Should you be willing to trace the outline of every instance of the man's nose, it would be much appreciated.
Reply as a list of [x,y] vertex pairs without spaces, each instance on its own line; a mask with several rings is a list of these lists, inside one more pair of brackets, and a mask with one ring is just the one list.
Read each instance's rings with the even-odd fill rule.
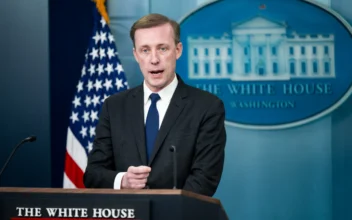
[[151,54],[151,64],[155,65],[159,63],[160,62],[159,55],[158,56],[157,51],[153,51]]

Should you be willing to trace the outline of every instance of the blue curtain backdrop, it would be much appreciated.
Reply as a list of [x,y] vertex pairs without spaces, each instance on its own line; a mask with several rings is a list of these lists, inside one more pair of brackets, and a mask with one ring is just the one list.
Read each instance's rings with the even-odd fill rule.
[[[351,199],[351,178],[349,174],[352,170],[352,164],[349,160],[352,156],[352,137],[348,135],[348,131],[352,129],[352,98],[349,98],[345,103],[331,113],[310,123],[297,127],[272,131],[255,130],[245,129],[227,125],[228,137],[224,175],[215,197],[220,199],[231,219],[345,219],[352,218],[352,214],[347,207]],[[212,1],[169,1],[161,0],[141,1],[137,0],[128,2],[120,0],[108,2],[110,16],[112,17],[112,30],[116,37],[121,59],[131,87],[141,83],[143,79],[132,53],[132,44],[129,38],[129,28],[136,19],[148,13],[153,12],[163,13],[179,21],[203,5]],[[316,2],[334,8],[343,15],[346,20],[351,21],[352,15],[352,3],[345,0],[321,0]],[[302,20],[309,19],[308,15],[301,15]],[[288,0],[291,2],[299,0]]]

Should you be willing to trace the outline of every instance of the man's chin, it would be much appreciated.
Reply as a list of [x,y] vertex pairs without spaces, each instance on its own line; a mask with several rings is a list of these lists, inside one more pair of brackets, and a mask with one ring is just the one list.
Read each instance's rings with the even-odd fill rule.
[[165,82],[157,82],[159,83],[154,83],[150,84],[152,88],[153,91],[156,92],[160,91],[161,90],[166,86]]

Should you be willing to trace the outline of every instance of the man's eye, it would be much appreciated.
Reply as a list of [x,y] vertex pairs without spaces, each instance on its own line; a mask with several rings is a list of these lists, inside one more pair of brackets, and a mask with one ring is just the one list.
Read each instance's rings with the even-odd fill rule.
[[160,48],[160,50],[164,52],[164,51],[168,50],[164,47]]
[[144,53],[147,53],[148,51],[148,49],[142,49],[143,54]]

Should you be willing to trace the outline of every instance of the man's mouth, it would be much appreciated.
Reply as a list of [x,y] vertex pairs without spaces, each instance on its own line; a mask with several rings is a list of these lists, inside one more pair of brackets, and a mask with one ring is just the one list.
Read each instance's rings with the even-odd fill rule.
[[154,74],[158,74],[163,73],[164,70],[152,70],[154,71],[149,71],[149,73]]

